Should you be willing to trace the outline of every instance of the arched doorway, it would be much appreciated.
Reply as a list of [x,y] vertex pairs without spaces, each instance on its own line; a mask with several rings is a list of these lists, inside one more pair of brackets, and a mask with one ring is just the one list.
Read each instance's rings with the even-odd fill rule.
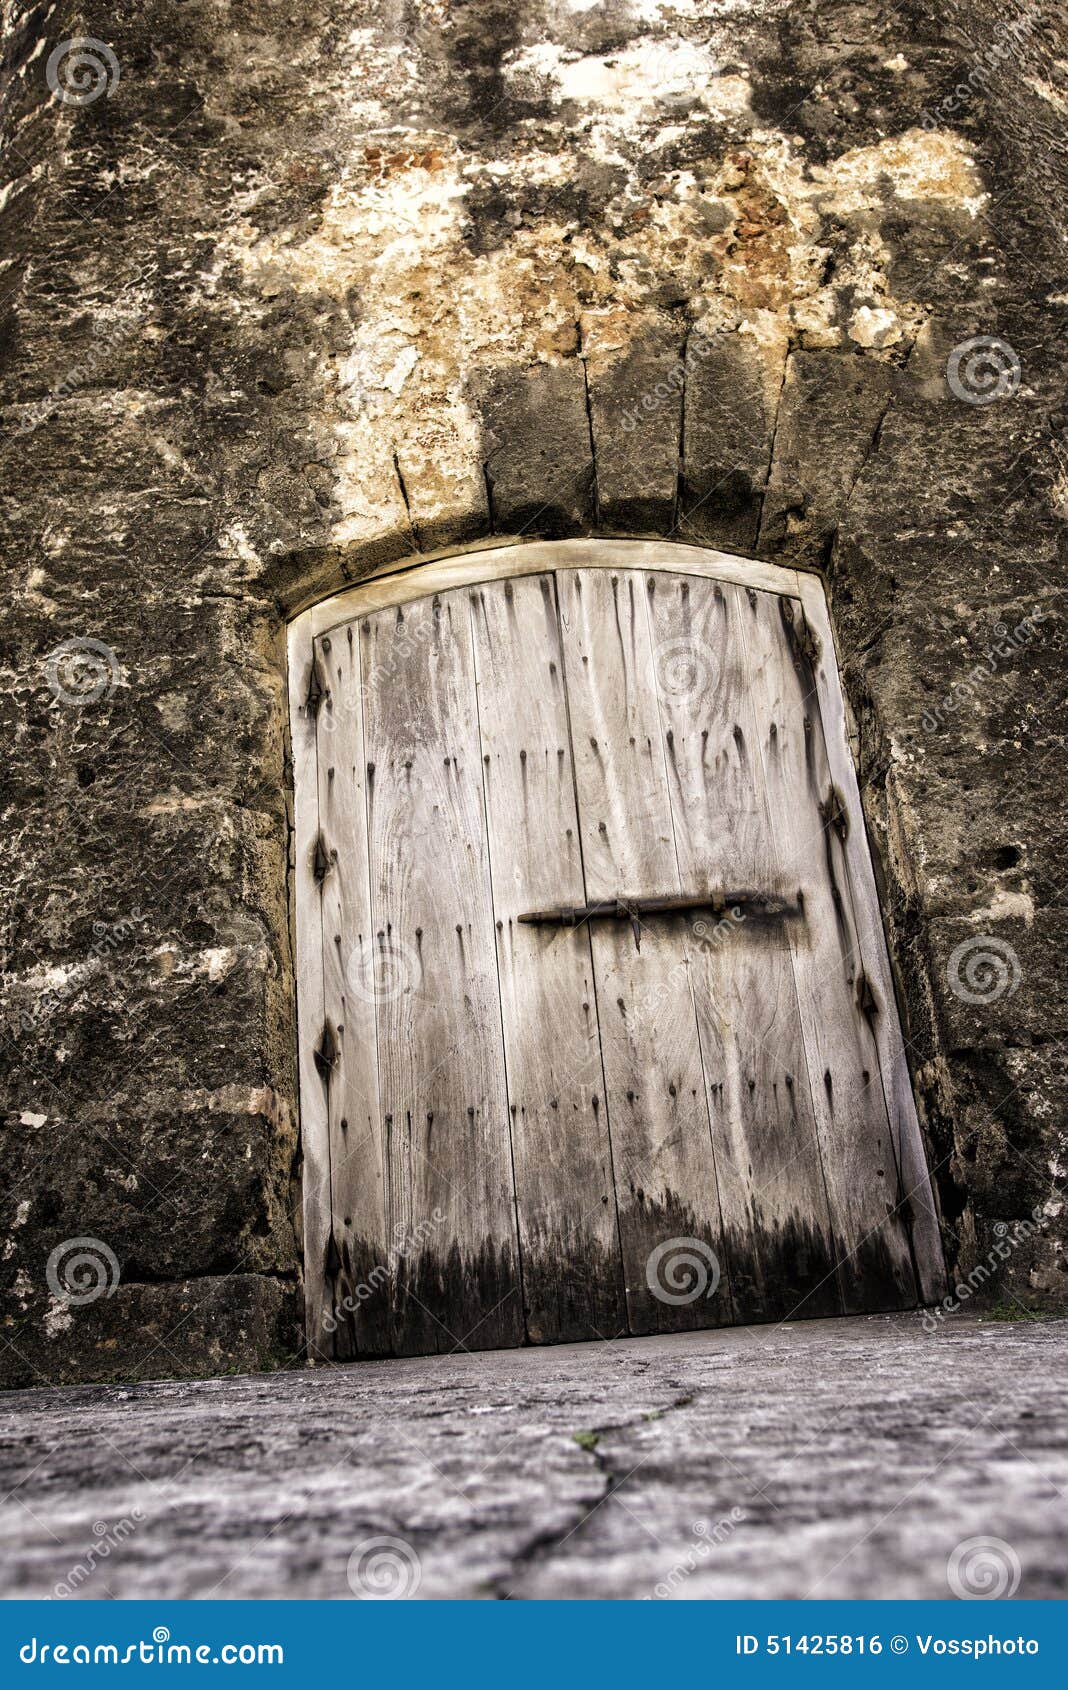
[[312,1352],[339,1357],[502,1346],[906,1306],[939,1292],[943,1268],[935,1208],[914,1109],[821,583],[815,577],[694,547],[638,541],[582,540],[492,548],[380,575],[304,613],[291,627],[290,655],[296,802],[295,892],[309,1342]]

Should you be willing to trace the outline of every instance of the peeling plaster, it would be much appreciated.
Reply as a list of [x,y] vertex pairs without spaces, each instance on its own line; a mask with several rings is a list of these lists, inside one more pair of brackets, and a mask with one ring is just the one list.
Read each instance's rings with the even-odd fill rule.
[[[779,382],[784,348],[793,338],[815,347],[841,346],[840,300],[856,300],[848,341],[873,357],[915,336],[924,314],[917,302],[890,295],[887,251],[870,217],[897,199],[978,212],[985,200],[971,152],[957,135],[915,129],[811,169],[790,138],[756,131],[744,147],[697,169],[669,171],[651,193],[634,175],[643,94],[633,80],[641,50],[614,56],[611,78],[587,85],[581,104],[600,113],[612,143],[601,155],[627,159],[628,183],[608,208],[605,226],[584,229],[564,208],[513,230],[490,252],[473,253],[467,243],[469,198],[505,169],[512,195],[552,182],[564,196],[582,162],[582,148],[517,150],[507,164],[467,152],[449,137],[394,130],[376,139],[330,188],[314,231],[262,231],[251,216],[227,233],[225,258],[238,264],[253,295],[270,302],[288,291],[361,302],[346,351],[321,372],[341,414],[322,437],[341,517],[336,538],[346,544],[407,521],[408,507],[393,467],[396,457],[421,513],[449,510],[469,498],[480,477],[481,439],[469,389],[471,372],[564,361],[577,351],[576,324],[594,313],[615,313],[621,350],[657,316],[662,277],[672,276],[704,329],[741,329],[766,350],[769,393]],[[515,65],[553,65],[560,74],[560,99],[577,98],[582,60],[570,62],[550,43],[520,53]],[[827,281],[829,218],[854,223],[853,239]],[[677,43],[679,78],[693,63]],[[732,109],[743,111],[741,82]]]

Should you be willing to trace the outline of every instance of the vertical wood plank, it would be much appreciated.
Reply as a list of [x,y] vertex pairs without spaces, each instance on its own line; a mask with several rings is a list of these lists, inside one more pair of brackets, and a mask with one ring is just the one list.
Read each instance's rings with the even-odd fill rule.
[[375,955],[371,917],[365,793],[365,765],[359,644],[354,624],[348,624],[315,642],[320,666],[329,683],[317,719],[319,834],[315,868],[320,884],[325,1012],[335,1043],[327,1087],[335,1267],[333,1318],[337,1325],[336,1352],[339,1358],[388,1354],[392,1348],[391,1283],[377,1053]]
[[[726,1322],[732,1313],[703,1071],[689,968],[677,936],[681,917],[646,923],[638,945],[627,923],[591,922],[591,937],[630,1324],[633,1332],[676,1330]],[[577,570],[559,573],[558,584],[585,876],[588,899],[653,895],[680,890],[648,629],[640,579],[628,572]],[[675,1273],[688,1253],[693,1270]]]
[[523,910],[585,900],[559,628],[552,577],[543,575],[489,584],[469,592],[492,883],[528,1337],[535,1342],[614,1336],[627,1329],[606,1110],[588,928],[537,927],[516,921]]
[[360,623],[380,1081],[391,1234],[403,1244],[396,1275],[395,1342],[401,1354],[520,1343],[523,1323],[499,997],[467,593],[462,591],[379,612]]
[[314,1060],[325,1021],[321,899],[314,868],[318,823],[316,725],[317,685],[313,685],[314,654],[309,630],[304,623],[291,629],[288,644],[291,749],[294,781],[294,815],[293,862],[301,1161],[306,1345],[309,1360],[333,1360],[335,1353],[333,1314],[333,1246],[327,1088]]
[[935,1302],[945,1294],[947,1282],[938,1211],[916,1110],[889,955],[853,756],[849,741],[844,696],[838,672],[832,630],[822,583],[815,576],[799,575],[800,596],[805,615],[817,638],[812,657],[812,680],[819,703],[831,779],[842,794],[850,825],[843,845],[860,955],[875,998],[873,1021],[885,1097],[897,1151],[904,1200],[909,1220],[922,1301]]
[[[841,1310],[825,1183],[814,1119],[786,925],[702,912],[683,925],[683,939],[694,985],[732,1290],[738,1318],[755,1320],[832,1314]],[[686,890],[750,889],[787,895],[768,805],[750,698],[742,624],[747,601],[741,588],[695,578],[649,575],[644,579],[681,881]]]
[[899,1208],[900,1191],[894,1149],[881,1086],[878,1049],[864,1011],[863,974],[840,846],[837,807],[825,749],[817,699],[794,641],[799,602],[752,592],[746,593],[750,610],[744,628],[758,737],[773,827],[780,841],[784,873],[795,882],[804,899],[805,924],[789,928],[797,992],[833,1227],[840,1253],[840,1275],[846,1309],[851,1312],[912,1306],[918,1295],[908,1233]]

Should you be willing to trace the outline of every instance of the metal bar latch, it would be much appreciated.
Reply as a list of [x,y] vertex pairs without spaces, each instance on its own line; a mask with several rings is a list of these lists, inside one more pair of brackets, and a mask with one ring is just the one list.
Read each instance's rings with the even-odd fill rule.
[[592,901],[583,906],[563,905],[549,909],[524,912],[516,918],[522,923],[574,927],[593,919],[626,920],[631,924],[636,944],[639,948],[642,917],[660,914],[675,914],[694,909],[710,910],[719,915],[738,907],[749,917],[759,919],[781,919],[802,913],[800,903],[749,890],[688,894],[673,894],[639,898],[618,898]]

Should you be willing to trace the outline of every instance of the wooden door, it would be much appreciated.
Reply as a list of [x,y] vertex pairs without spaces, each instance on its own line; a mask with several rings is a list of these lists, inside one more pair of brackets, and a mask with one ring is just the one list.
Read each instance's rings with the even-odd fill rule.
[[941,1288],[937,1220],[908,1085],[891,983],[828,637],[810,586],[792,574],[681,547],[575,542],[471,557],[369,585],[304,618],[302,687],[296,708],[298,928],[309,1323],[313,1350],[343,1357],[559,1341],[908,1306]]

